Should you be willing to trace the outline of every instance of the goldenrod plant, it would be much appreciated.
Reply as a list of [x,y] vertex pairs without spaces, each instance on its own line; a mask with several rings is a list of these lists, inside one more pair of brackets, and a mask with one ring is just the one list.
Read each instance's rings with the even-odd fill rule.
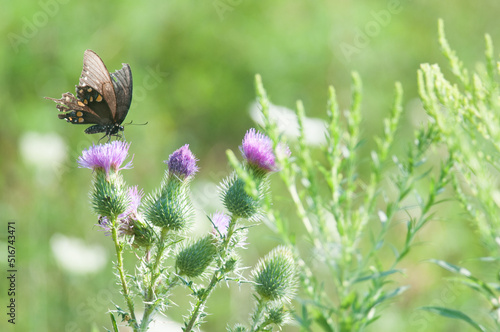
[[[268,203],[266,211],[269,223],[287,245],[293,248],[297,258],[302,292],[298,295],[303,307],[295,312],[295,318],[306,331],[317,327],[325,331],[360,331],[379,318],[386,303],[405,291],[409,286],[394,284],[391,277],[395,274],[404,272],[397,267],[413,248],[415,236],[433,218],[432,208],[440,203],[442,194],[451,180],[450,171],[453,161],[452,154],[443,157],[438,166],[428,164],[427,157],[433,154],[433,147],[438,141],[438,129],[432,124],[418,130],[403,156],[397,157],[390,153],[402,112],[403,91],[400,84],[396,82],[394,101],[388,118],[383,121],[383,136],[375,138],[376,148],[370,154],[372,160],[364,160],[358,151],[364,140],[361,130],[362,84],[358,73],[352,73],[352,103],[349,109],[342,112],[338,104],[334,88],[330,86],[327,107],[328,119],[326,137],[326,143],[318,148],[307,146],[304,130],[305,109],[301,101],[297,102],[296,113],[300,134],[291,155],[276,154],[283,169],[278,173],[290,196],[284,200],[293,202],[294,217],[284,214],[284,209]],[[288,143],[278,130],[277,125],[270,120],[269,111],[270,103],[260,77],[256,76],[256,89],[264,120],[264,131],[271,139],[275,147]],[[388,232],[401,222],[401,213],[407,210],[408,199],[417,203],[406,213],[404,242],[396,244],[388,243]],[[305,236],[299,236],[291,229],[290,220],[300,220],[305,231]],[[359,170],[367,165],[370,169],[368,178],[360,178]],[[393,251],[390,258],[385,257],[387,247]],[[425,183],[426,190],[420,189],[420,183]]]
[[[452,179],[456,199],[461,203],[464,212],[475,227],[489,256],[475,259],[489,266],[498,277],[499,270],[498,265],[500,249],[500,217],[498,181],[500,153],[500,124],[498,118],[500,107],[500,94],[499,85],[500,63],[494,52],[492,41],[489,35],[485,34],[485,62],[477,65],[474,71],[468,71],[446,39],[443,21],[438,21],[439,41],[443,55],[447,58],[453,78],[447,78],[437,64],[422,64],[418,74],[419,93],[426,111],[433,121],[438,132],[439,143],[445,146],[449,154],[453,154]],[[436,264],[458,276],[450,281],[462,284],[483,297],[488,305],[483,312],[489,314],[490,319],[486,320],[482,317],[472,318],[458,309],[438,306],[428,306],[423,309],[445,316],[462,320],[479,331],[496,331],[500,329],[500,287],[497,280],[485,280],[466,268],[438,259],[431,259]]]

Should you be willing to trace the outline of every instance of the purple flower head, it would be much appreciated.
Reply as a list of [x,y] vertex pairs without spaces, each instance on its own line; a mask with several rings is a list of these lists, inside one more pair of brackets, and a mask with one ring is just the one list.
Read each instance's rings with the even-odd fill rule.
[[[279,171],[279,169],[276,164],[276,157],[273,150],[273,144],[270,138],[252,128],[245,134],[245,135],[240,148],[242,154],[249,164],[267,172]],[[277,153],[282,153],[288,156],[290,155],[290,150],[284,145],[279,145]]]
[[[230,221],[230,217],[229,216],[225,214],[220,212],[216,212],[211,216],[211,220],[215,227],[222,236],[225,236],[227,233]],[[214,234],[216,234],[216,232],[214,229]]]
[[143,191],[138,191],[138,186],[134,186],[129,188],[127,192],[129,203],[127,208],[124,213],[120,214],[118,217],[118,230],[121,235],[134,235],[134,222],[138,217],[138,213],[137,211],[142,199],[143,195]]
[[77,160],[80,168],[88,168],[93,170],[100,169],[104,169],[107,175],[111,169],[118,171],[122,169],[128,169],[132,167],[132,161],[128,162],[125,166],[121,167],[122,164],[128,155],[128,151],[131,144],[120,141],[114,141],[109,143],[97,145],[93,145],[87,149],[83,151],[81,156]]
[[168,159],[165,163],[167,163],[169,171],[183,179],[187,178],[193,175],[198,171],[198,167],[196,165],[197,160],[193,154],[189,149],[189,144],[186,144],[171,154]]

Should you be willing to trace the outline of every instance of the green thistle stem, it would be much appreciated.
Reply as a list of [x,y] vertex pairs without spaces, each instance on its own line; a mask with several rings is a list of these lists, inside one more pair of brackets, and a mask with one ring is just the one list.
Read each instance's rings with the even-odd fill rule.
[[209,285],[199,298],[191,315],[191,317],[184,331],[185,332],[190,332],[193,328],[205,303],[210,295],[212,291],[220,280],[221,280],[222,276],[220,271],[216,271],[212,277]]
[[153,267],[151,270],[151,278],[147,292],[147,294],[144,300],[145,304],[145,308],[143,317],[141,322],[140,331],[147,331],[149,323],[150,323],[152,314],[153,314],[159,302],[154,301],[155,287],[157,280],[161,274],[158,268],[161,262],[162,257],[165,249],[165,245],[164,245],[168,229],[162,228],[158,249],[156,253]]
[[236,222],[236,218],[232,216],[228,229],[228,231],[225,240],[222,244],[221,257],[222,255],[221,266],[214,273],[206,290],[199,295],[198,294],[198,299],[193,311],[192,311],[189,322],[186,325],[184,332],[190,332],[193,328],[199,317],[200,313],[206,302],[211,293],[220,280],[222,280],[224,276],[222,269],[226,262],[227,253],[227,249],[234,233]]
[[117,258],[117,262],[116,267],[118,271],[122,287],[122,292],[127,304],[130,313],[131,319],[129,323],[135,332],[138,331],[137,319],[135,315],[134,304],[130,296],[130,291],[128,287],[124,270],[123,261],[123,245],[119,242],[117,228],[117,219],[115,216],[112,221],[112,236],[115,247]]
[[264,327],[263,324],[259,325],[258,324],[261,319],[265,306],[266,302],[263,300],[259,300],[257,306],[255,313],[253,315],[253,321],[252,326],[250,330],[250,332],[255,332],[259,331]]

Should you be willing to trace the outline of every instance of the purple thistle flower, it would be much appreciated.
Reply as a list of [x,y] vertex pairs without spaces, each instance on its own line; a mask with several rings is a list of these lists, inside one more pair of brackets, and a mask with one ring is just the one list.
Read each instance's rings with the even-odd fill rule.
[[107,175],[111,169],[118,171],[122,169],[128,169],[132,167],[132,161],[128,162],[124,167],[120,167],[128,155],[128,151],[131,144],[120,141],[113,141],[113,142],[100,145],[94,145],[83,151],[81,156],[77,160],[80,168],[88,168],[93,170],[100,169],[104,169]]
[[198,171],[198,167],[196,165],[197,160],[194,155],[189,149],[189,144],[186,144],[171,154],[166,162],[168,166],[169,171],[183,179],[185,179],[193,175]]
[[137,211],[142,199],[143,195],[143,191],[138,191],[138,186],[128,188],[127,194],[129,201],[126,211],[118,216],[118,230],[121,235],[134,235],[134,220],[138,218],[138,213]]
[[[250,165],[267,172],[279,171],[279,169],[276,164],[276,157],[273,150],[273,144],[270,138],[252,128],[245,134],[241,147],[240,148],[241,153]],[[278,145],[278,152],[290,156],[290,151],[286,145]]]
[[[220,212],[216,212],[211,216],[211,220],[215,227],[221,235],[221,236],[225,236],[227,234],[230,221],[230,217],[229,216],[225,214]],[[214,229],[214,233],[216,234],[216,232]]]

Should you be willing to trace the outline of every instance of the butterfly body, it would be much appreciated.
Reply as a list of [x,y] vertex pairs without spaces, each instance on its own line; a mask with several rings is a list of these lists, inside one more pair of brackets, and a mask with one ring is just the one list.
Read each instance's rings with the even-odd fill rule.
[[61,113],[57,116],[62,119],[73,124],[94,124],[85,130],[86,134],[104,133],[104,137],[116,136],[120,137],[119,132],[124,130],[122,124],[127,114],[130,107],[132,95],[132,76],[130,68],[128,64],[124,64],[121,69],[113,73],[109,73],[101,58],[94,52],[90,50],[85,50],[84,57],[83,67],[79,83],[76,87],[76,96],[68,92],[63,94],[61,99],[45,97],[54,101],[59,105],[56,106]]

